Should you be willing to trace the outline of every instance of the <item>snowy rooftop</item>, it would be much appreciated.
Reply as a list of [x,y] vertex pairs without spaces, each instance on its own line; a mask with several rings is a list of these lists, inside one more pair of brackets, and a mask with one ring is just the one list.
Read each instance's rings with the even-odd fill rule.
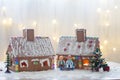
[[94,37],[86,37],[86,41],[84,42],[78,42],[76,37],[72,36],[74,37],[70,36],[64,36],[60,37],[60,38],[58,46],[57,53],[58,54],[64,54],[77,55],[81,55],[79,54],[84,55],[92,54],[94,52],[96,44],[96,41],[98,41],[98,38]]
[[9,51],[11,55],[12,56],[16,57],[17,56],[43,56],[54,55],[54,51],[50,40],[48,37],[36,37],[35,36],[34,41],[27,41],[25,38],[21,37],[13,37],[10,39],[10,43],[11,51]]

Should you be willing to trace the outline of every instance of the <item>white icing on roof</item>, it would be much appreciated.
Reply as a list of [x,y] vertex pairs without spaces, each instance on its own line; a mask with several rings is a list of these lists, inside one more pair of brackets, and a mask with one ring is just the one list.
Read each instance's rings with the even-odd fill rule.
[[85,55],[93,53],[95,49],[96,44],[96,40],[98,40],[98,38],[94,37],[87,37],[85,42],[77,42],[77,41],[76,37],[73,37],[69,36],[71,37],[67,36],[62,36],[59,41],[58,47],[57,50],[57,54],[63,54],[78,55]]
[[35,36],[34,41],[28,41],[22,37],[12,37],[10,40],[10,45],[12,49],[12,51],[8,53],[12,54],[10,55],[15,57],[18,56],[43,56],[54,55],[54,51],[50,40],[48,37],[36,37]]

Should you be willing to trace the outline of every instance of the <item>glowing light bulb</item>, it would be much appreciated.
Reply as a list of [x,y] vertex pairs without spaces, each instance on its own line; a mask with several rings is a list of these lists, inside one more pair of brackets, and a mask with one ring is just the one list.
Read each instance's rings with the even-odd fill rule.
[[34,20],[32,24],[33,26],[34,28],[37,24],[36,20],[35,22]]
[[7,20],[5,19],[3,19],[2,24],[5,25],[7,24]]
[[97,12],[100,13],[101,12],[101,8],[97,8]]
[[116,50],[116,48],[113,48],[114,53]]
[[116,9],[119,7],[117,6],[113,7]]
[[12,21],[12,18],[8,18],[9,21]]
[[12,25],[13,21],[12,22],[12,18],[8,18],[8,25]]
[[77,27],[77,24],[74,24],[75,27]]
[[25,27],[22,27],[22,29],[25,29]]
[[104,40],[104,44],[107,44],[109,42],[106,40]]
[[110,13],[110,10],[106,10],[106,13]]
[[111,25],[109,23],[105,23],[105,27],[106,25],[107,27]]
[[103,49],[103,47],[104,46],[100,45],[100,49]]
[[2,11],[6,11],[6,7],[4,5],[2,8]]
[[54,42],[56,39],[56,37],[53,37]]
[[58,23],[57,22],[56,19],[53,19],[52,22],[54,24]]

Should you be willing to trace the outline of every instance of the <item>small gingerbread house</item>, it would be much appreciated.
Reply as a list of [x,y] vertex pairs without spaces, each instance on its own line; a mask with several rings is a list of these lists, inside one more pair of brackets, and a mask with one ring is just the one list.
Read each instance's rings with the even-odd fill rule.
[[39,37],[34,37],[34,30],[32,29],[24,29],[23,32],[23,37],[11,37],[10,40],[7,52],[8,55],[9,53],[10,63],[10,69],[14,71],[38,71],[51,69],[53,64],[53,59],[54,51],[50,40],[49,37],[43,37],[37,36]]
[[86,37],[86,29],[76,29],[76,36],[64,36],[60,37],[58,46],[57,51],[58,58],[60,56],[64,56],[64,60],[66,61],[66,57],[69,55],[73,56],[72,57],[72,59],[74,63],[76,69],[89,69],[91,68],[90,63],[90,58],[93,56],[95,56],[94,51],[97,49],[95,48],[99,48],[99,41],[98,37]]

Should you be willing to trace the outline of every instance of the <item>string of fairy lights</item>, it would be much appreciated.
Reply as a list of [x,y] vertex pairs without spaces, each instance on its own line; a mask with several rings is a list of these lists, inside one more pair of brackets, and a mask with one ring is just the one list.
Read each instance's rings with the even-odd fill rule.
[[[110,26],[110,20],[109,19],[111,17],[110,15],[111,15],[112,10],[111,11],[109,9],[103,10],[102,8],[97,8],[97,11],[99,14],[104,14],[102,15],[103,17],[106,17],[107,15],[108,19],[105,20],[102,20],[103,21],[103,24],[105,28],[107,28],[107,31],[106,32],[109,30],[109,26]],[[103,34],[106,35],[105,37],[106,37],[106,39],[103,40],[103,43],[100,46],[101,49],[104,49],[106,47],[106,45],[108,45],[107,47],[109,47],[109,45],[108,44],[111,44],[109,43],[109,40],[107,40],[107,37],[109,36],[108,33],[105,34]],[[115,47],[112,48],[113,52],[116,52],[117,48]],[[116,4],[113,9],[116,9],[117,10],[118,9],[118,6]],[[103,16],[103,15],[105,15],[105,16]],[[106,4],[107,5],[107,4]],[[100,15],[101,16],[101,15]],[[105,33],[105,32],[104,33]]]
[[[105,29],[109,30],[109,26],[111,26],[109,19],[110,18],[112,14],[111,15],[112,9],[111,11],[108,7],[108,9],[104,9],[101,7],[100,7],[96,9],[96,14],[99,14],[99,18],[101,22],[100,21],[100,26],[106,27],[104,29]],[[8,27],[13,25],[13,23],[16,23],[17,24],[13,19],[13,18],[8,16],[7,13],[7,7],[3,5],[1,8],[0,13],[1,11],[2,17],[2,21],[1,21],[3,26],[4,26]],[[51,20],[51,24],[53,24],[54,28],[54,30],[52,30],[56,33],[52,36],[53,41],[58,42],[59,40],[59,34],[57,34],[58,30],[57,28],[56,28],[59,22],[58,21],[60,20],[57,20],[56,9],[56,3],[55,6],[55,11],[54,9],[55,13],[54,16],[55,14],[55,19]],[[106,30],[104,31],[103,29],[104,36],[105,38],[106,36],[106,39],[104,38],[101,40],[102,42],[100,46],[101,50],[105,51],[104,50],[106,49],[106,45],[109,45],[109,39],[108,41],[107,36],[109,36],[108,32]],[[73,29],[79,28],[83,28],[86,26],[81,23],[73,23]],[[41,25],[38,23],[37,24],[37,20],[35,21],[34,19],[33,22],[30,24],[29,25],[30,26],[34,27],[32,28],[36,28]],[[27,28],[26,26],[28,26],[28,25],[24,24],[18,24],[18,25],[19,30],[21,30]],[[112,46],[111,50],[114,52],[118,51],[117,50],[117,47],[116,46]],[[116,5],[114,5],[114,9],[116,9],[116,10],[120,8]],[[101,36],[103,35],[102,33]]]

